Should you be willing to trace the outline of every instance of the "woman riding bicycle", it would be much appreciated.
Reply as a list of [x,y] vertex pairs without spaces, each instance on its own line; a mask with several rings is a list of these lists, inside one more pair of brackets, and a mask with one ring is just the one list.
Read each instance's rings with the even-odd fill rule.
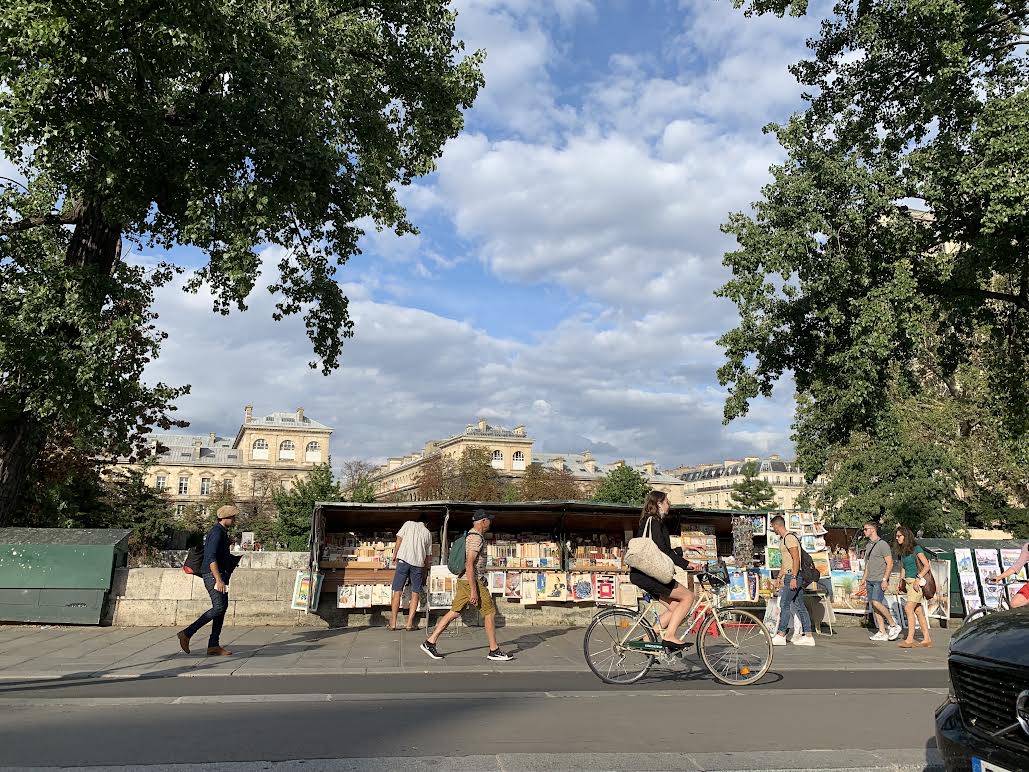
[[[684,648],[687,644],[674,635],[692,606],[694,593],[674,578],[666,584],[636,569],[631,569],[629,573],[630,582],[664,603],[668,609],[660,616],[660,625],[663,631],[663,642],[666,648],[676,650]],[[668,531],[663,521],[670,508],[670,502],[666,493],[656,490],[648,492],[642,511],[636,536],[642,538],[650,522],[650,537],[658,548],[671,559],[677,568],[698,571],[704,569],[704,564],[691,564],[684,559],[681,549],[672,550]],[[682,573],[676,574],[682,579]]]
[[[991,583],[999,583],[1019,572],[1026,564],[1029,564],[1029,544],[1024,545],[1018,558],[1014,564],[999,575],[987,579]],[[1009,604],[1012,609],[1023,607],[1029,605],[1029,583],[1026,583],[1018,592],[1010,598]]]

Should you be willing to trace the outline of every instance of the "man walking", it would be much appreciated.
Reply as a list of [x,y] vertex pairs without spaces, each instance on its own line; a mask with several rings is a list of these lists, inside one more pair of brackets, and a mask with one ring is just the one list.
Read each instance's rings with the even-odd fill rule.
[[227,656],[233,653],[220,645],[220,634],[228,604],[228,594],[227,585],[232,572],[240,560],[231,554],[228,529],[233,525],[239,512],[238,508],[232,505],[222,505],[216,512],[217,523],[205,535],[202,577],[213,606],[185,629],[176,634],[184,653],[190,653],[189,641],[191,637],[210,621],[212,625],[207,651],[208,656]]
[[424,582],[429,573],[432,541],[431,534],[423,523],[424,513],[420,512],[413,519],[404,523],[397,535],[394,550],[396,565],[392,586],[391,621],[388,629],[396,631],[402,591],[409,580],[411,585],[411,597],[406,626],[407,631],[415,630],[415,620]]
[[777,515],[771,521],[772,529],[781,538],[781,566],[775,582],[773,586],[781,591],[779,600],[780,612],[777,632],[772,641],[774,646],[783,646],[787,644],[786,634],[794,613],[799,617],[802,627],[802,633],[798,636],[795,629],[792,643],[799,646],[815,646],[815,641],[812,632],[812,623],[804,601],[804,589],[798,578],[801,566],[801,545],[798,537],[787,530],[784,517]]
[[501,650],[496,640],[495,621],[497,609],[483,576],[486,565],[486,554],[484,534],[489,530],[492,518],[484,509],[478,509],[473,513],[471,530],[467,533],[465,541],[465,567],[458,580],[452,607],[439,621],[434,630],[420,646],[421,650],[434,659],[444,659],[436,647],[436,643],[449,624],[460,616],[461,611],[469,604],[478,608],[484,620],[489,647],[487,659],[494,661],[507,661],[513,659],[510,655]]
[[893,565],[892,551],[886,541],[879,537],[877,522],[869,520],[865,523],[863,529],[864,534],[869,541],[864,550],[864,572],[858,589],[864,588],[873,612],[873,616],[878,631],[869,638],[874,641],[895,641],[902,631],[902,627],[896,623],[885,603],[885,595]]

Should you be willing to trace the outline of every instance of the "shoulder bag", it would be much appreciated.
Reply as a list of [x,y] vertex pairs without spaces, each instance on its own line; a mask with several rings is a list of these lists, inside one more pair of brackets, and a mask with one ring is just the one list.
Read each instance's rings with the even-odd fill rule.
[[624,559],[625,564],[649,576],[663,584],[667,584],[673,580],[675,566],[671,558],[659,549],[651,536],[653,517],[648,520],[641,536],[631,539],[628,544]]

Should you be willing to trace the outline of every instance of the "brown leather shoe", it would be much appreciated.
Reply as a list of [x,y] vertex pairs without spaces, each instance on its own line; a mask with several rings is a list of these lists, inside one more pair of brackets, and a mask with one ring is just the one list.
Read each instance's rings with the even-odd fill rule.
[[181,631],[177,633],[177,638],[179,642],[180,647],[184,653],[189,654],[190,652],[189,642],[190,638],[183,632]]
[[220,646],[214,647],[208,647],[207,652],[207,656],[228,656],[232,655],[232,652]]

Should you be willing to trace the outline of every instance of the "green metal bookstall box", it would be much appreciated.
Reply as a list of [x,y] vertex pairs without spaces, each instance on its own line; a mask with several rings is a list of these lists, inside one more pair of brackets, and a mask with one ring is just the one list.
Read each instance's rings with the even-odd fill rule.
[[0,621],[64,624],[100,624],[105,600],[111,588],[114,570],[127,565],[128,542],[131,531],[123,529],[75,529],[8,528],[0,530]]

